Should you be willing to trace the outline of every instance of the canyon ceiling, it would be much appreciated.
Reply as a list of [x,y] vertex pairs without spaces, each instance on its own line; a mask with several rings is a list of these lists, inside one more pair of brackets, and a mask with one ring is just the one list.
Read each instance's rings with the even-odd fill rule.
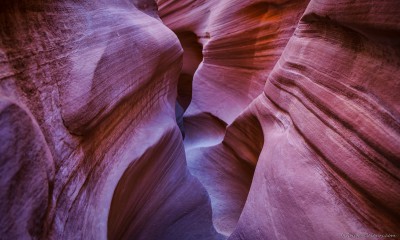
[[0,5],[0,239],[169,239],[173,240],[338,239],[363,236],[400,237],[400,1],[395,0],[129,0],[1,0]]

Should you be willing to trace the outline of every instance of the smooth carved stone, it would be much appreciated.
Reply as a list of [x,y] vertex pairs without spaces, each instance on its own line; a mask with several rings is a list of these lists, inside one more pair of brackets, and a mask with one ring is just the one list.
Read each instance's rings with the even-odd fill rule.
[[400,4],[393,0],[383,1],[378,4],[372,1],[313,1],[308,2],[290,1],[269,2],[235,1],[226,2],[208,1],[181,1],[159,0],[160,14],[166,25],[176,32],[190,31],[198,35],[198,43],[202,44],[204,58],[194,74],[192,101],[184,117],[186,133],[185,145],[190,170],[203,183],[210,195],[213,208],[213,219],[216,230],[232,239],[336,239],[348,234],[397,234],[400,223],[399,195],[400,105],[398,77],[400,69],[399,29]]
[[177,239],[217,239],[221,236],[215,231],[212,224],[210,200],[202,185],[187,170],[182,141],[175,118],[176,89],[182,64],[182,49],[177,38],[157,17],[154,1],[92,1],[88,2],[66,1],[28,1],[1,1],[0,6],[0,111],[0,157],[1,161],[0,230],[1,238],[12,239]]
[[206,192],[198,181],[191,176],[184,161],[177,161],[185,158],[183,146],[170,144],[181,140],[181,135],[176,129],[164,135],[157,144],[147,149],[138,160],[134,161],[126,170],[116,188],[110,211],[108,226],[108,235],[110,239],[217,239],[218,235],[209,228],[212,227],[210,201]]
[[1,215],[0,220],[0,232],[1,236],[9,239],[18,239],[39,238],[43,237],[43,230],[47,228],[49,224],[45,221],[46,214],[51,209],[49,197],[52,193],[52,189],[54,178],[54,163],[44,137],[39,127],[33,118],[27,111],[17,104],[6,98],[0,96],[0,134],[1,138],[0,153],[0,197],[1,201],[0,208]]
[[[397,19],[400,9],[395,1],[384,1],[378,7],[367,1],[341,1],[337,3],[312,1],[309,6],[276,66],[269,76],[264,92],[257,100],[259,119],[264,129],[264,147],[258,162],[249,196],[236,229],[230,239],[242,239],[242,235],[251,240],[267,235],[272,239],[293,238],[314,239],[335,239],[346,233],[397,234],[400,221],[399,167],[400,145],[399,89],[397,77],[400,72],[400,58],[398,54],[399,38],[384,34],[378,36],[371,35],[377,26],[385,33],[389,28],[394,33],[399,31],[400,25]],[[267,115],[275,116],[273,121],[265,119]],[[265,221],[257,221],[261,217]]]
[[258,158],[263,146],[263,134],[261,126],[257,118],[251,115],[249,111],[247,111],[238,117],[234,123],[227,127],[225,136],[222,142],[212,147],[198,148],[195,147],[186,149],[189,167],[192,173],[203,183],[210,195],[213,209],[213,220],[216,230],[225,236],[229,236],[234,230],[241,214],[252,182],[254,170],[257,164]]
[[369,234],[400,234],[400,86],[398,79],[400,75],[400,3],[396,0],[374,2],[369,0],[239,1],[187,0],[132,0],[58,1],[2,0],[0,7],[0,238],[13,239],[322,239],[332,239]]
[[[188,164],[191,171],[203,184],[209,192],[213,208],[213,222],[218,232],[228,236],[234,231],[248,194],[257,160],[262,148],[263,140],[261,128],[256,118],[239,116],[257,96],[262,93],[266,78],[274,66],[293,32],[298,21],[307,5],[307,1],[262,2],[258,1],[186,1],[158,0],[160,16],[165,24],[177,34],[185,51],[182,79],[187,79],[181,86],[192,91],[190,104],[184,116],[185,142]],[[187,88],[188,76],[194,76],[191,88]],[[203,56],[201,63],[197,63],[200,51]],[[191,70],[194,65],[198,65],[196,71]],[[203,51],[197,50],[200,45]]]
[[[178,35],[185,49],[189,48],[187,38],[189,34],[197,36],[197,43],[192,41],[191,45],[194,49],[199,43],[202,47],[203,60],[194,74],[192,101],[186,114],[196,120],[196,116],[206,112],[229,124],[247,107],[249,103],[261,93],[267,77],[274,66],[293,32],[298,21],[307,5],[307,1],[289,1],[263,2],[254,0],[244,1],[237,0],[229,1],[190,1],[158,0],[160,16],[165,24]],[[196,62],[196,57],[192,56],[188,61]]]

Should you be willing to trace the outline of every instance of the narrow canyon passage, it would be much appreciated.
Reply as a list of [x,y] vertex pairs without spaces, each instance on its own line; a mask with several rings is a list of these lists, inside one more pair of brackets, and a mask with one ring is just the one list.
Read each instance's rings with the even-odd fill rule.
[[0,239],[90,239],[187,240],[342,239],[347,238],[400,239],[400,21],[400,3],[396,0],[373,1],[369,0],[270,0],[94,0],[86,1],[64,0],[2,0],[0,4]]

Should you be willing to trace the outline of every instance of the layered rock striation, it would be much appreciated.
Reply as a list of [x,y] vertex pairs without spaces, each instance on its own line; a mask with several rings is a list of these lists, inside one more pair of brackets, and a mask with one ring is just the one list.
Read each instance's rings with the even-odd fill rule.
[[348,234],[396,234],[400,237],[400,164],[400,83],[400,4],[395,0],[375,2],[368,0],[283,1],[143,0],[48,1],[6,0],[0,3],[0,234],[5,239],[311,239],[339,239]]
[[66,1],[1,1],[0,6],[1,45],[0,86],[0,127],[1,137],[0,158],[1,174],[0,235],[7,239],[214,239],[219,237],[212,226],[210,200],[202,185],[187,170],[182,140],[175,118],[176,87],[182,64],[182,49],[176,36],[158,19],[155,3],[150,1],[94,1],[88,2]]
[[399,168],[400,153],[399,102],[399,29],[400,4],[395,1],[383,1],[378,4],[370,1],[280,1],[272,2],[250,1],[160,1],[160,15],[167,26],[176,32],[189,31],[197,35],[199,44],[203,46],[203,59],[193,76],[193,98],[184,118],[186,134],[185,144],[189,167],[207,189],[212,200],[214,225],[219,232],[231,239],[336,239],[350,233],[397,234],[400,221]]

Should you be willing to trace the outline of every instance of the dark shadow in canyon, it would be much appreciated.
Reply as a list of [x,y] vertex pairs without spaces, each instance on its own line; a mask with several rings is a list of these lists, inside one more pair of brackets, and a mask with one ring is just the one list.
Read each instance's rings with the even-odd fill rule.
[[178,86],[178,92],[177,101],[185,111],[187,109],[191,101],[192,97],[192,87],[193,77],[199,65],[203,59],[202,51],[202,47],[198,40],[197,35],[191,32],[177,32],[176,34],[181,44],[184,51],[183,56],[183,65],[181,74],[179,79]]
[[185,132],[183,116],[190,103],[192,99],[192,89],[193,77],[199,65],[203,59],[202,51],[202,47],[198,40],[197,35],[192,32],[185,31],[187,32],[177,32],[176,34],[181,44],[184,51],[183,56],[183,62],[182,71],[179,78],[177,89],[177,101],[175,107],[176,117],[177,123],[179,127],[182,134],[183,138],[185,137]]

